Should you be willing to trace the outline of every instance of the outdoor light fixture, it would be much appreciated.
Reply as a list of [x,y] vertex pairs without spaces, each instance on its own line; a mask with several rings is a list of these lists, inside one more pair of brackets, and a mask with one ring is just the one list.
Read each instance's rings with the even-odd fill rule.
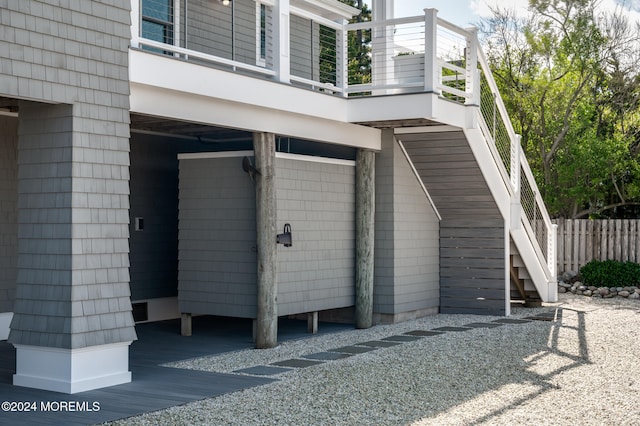
[[277,237],[277,244],[282,244],[286,247],[291,247],[292,245],[292,238],[291,225],[287,223],[287,224],[284,225],[284,229],[283,234],[278,234]]

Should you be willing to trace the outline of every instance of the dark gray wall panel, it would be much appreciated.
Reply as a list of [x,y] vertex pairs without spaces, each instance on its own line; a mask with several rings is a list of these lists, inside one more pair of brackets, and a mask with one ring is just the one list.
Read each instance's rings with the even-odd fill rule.
[[[132,301],[177,296],[178,186],[178,166],[177,153],[193,147],[193,142],[135,133],[131,139],[130,194],[130,269]],[[135,217],[142,217],[144,221],[144,230],[135,231]]]
[[13,302],[15,295],[17,271],[17,257],[18,253],[17,242],[18,221],[17,217],[18,189],[17,177],[18,173],[17,153],[18,133],[17,135],[18,118],[0,116],[0,236],[0,269],[1,273],[0,278],[0,313],[13,311]]
[[463,132],[438,132],[404,135],[399,136],[442,218],[440,225],[440,284],[441,288],[440,309],[443,313],[505,314],[506,310],[505,301],[505,237],[504,222],[487,184],[476,162]]

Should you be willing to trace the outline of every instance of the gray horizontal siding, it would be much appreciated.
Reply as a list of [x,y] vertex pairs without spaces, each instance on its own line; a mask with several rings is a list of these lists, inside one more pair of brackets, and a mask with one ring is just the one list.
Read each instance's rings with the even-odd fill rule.
[[383,149],[376,157],[376,225],[374,308],[375,313],[396,315],[437,307],[439,303],[439,226],[438,219],[402,151],[390,132],[385,132],[383,139]]
[[504,221],[463,133],[459,131],[401,135],[402,142],[442,218],[440,225],[440,312],[448,313],[505,314],[505,238]]
[[313,72],[313,62],[317,62],[312,55],[318,57],[318,46],[315,45],[314,40],[311,21],[305,18],[292,15],[290,17],[291,36],[290,43],[291,69],[291,74],[300,77],[311,79],[314,77]]
[[182,45],[190,49],[200,52],[253,65],[256,65],[256,33],[257,29],[256,12],[256,3],[252,0],[234,0],[232,5],[224,6],[222,2],[207,0],[190,0],[182,2],[181,13],[181,35]]
[[440,272],[441,278],[441,313],[470,313],[504,315],[505,311],[505,271],[504,267],[505,249],[504,227],[492,220],[486,221],[479,218],[473,221],[445,220],[441,222],[440,250],[441,262]]

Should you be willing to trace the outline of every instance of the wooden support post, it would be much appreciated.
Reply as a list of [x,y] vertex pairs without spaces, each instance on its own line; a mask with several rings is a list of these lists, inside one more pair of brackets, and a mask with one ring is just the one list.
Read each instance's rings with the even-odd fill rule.
[[356,283],[355,287],[356,297],[355,314],[357,328],[368,328],[372,326],[373,320],[373,293],[374,271],[374,238],[375,186],[375,152],[367,150],[359,149],[357,153],[356,164]]
[[314,334],[318,333],[318,312],[316,311],[314,312],[307,313],[307,322],[308,332]]
[[277,346],[277,292],[276,269],[277,254],[276,233],[276,202],[275,179],[275,134],[263,133],[254,133],[253,139],[256,168],[260,174],[256,174],[256,221],[257,243],[257,291],[256,348],[271,348]]
[[191,313],[182,313],[181,316],[181,335],[184,336],[191,336],[192,334],[192,317]]

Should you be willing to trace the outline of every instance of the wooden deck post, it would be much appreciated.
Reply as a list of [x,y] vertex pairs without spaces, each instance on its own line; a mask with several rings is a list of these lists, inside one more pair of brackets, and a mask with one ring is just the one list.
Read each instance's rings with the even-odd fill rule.
[[355,289],[356,297],[355,312],[357,328],[368,328],[372,326],[373,320],[373,294],[374,272],[374,238],[375,186],[375,152],[367,150],[359,149],[357,153],[356,162],[356,281]]
[[256,222],[257,244],[257,303],[256,334],[255,338],[256,348],[271,348],[277,346],[277,292],[276,269],[277,254],[276,237],[276,203],[275,180],[275,135],[267,133],[254,133],[253,139],[256,170],[260,173],[256,175]]

